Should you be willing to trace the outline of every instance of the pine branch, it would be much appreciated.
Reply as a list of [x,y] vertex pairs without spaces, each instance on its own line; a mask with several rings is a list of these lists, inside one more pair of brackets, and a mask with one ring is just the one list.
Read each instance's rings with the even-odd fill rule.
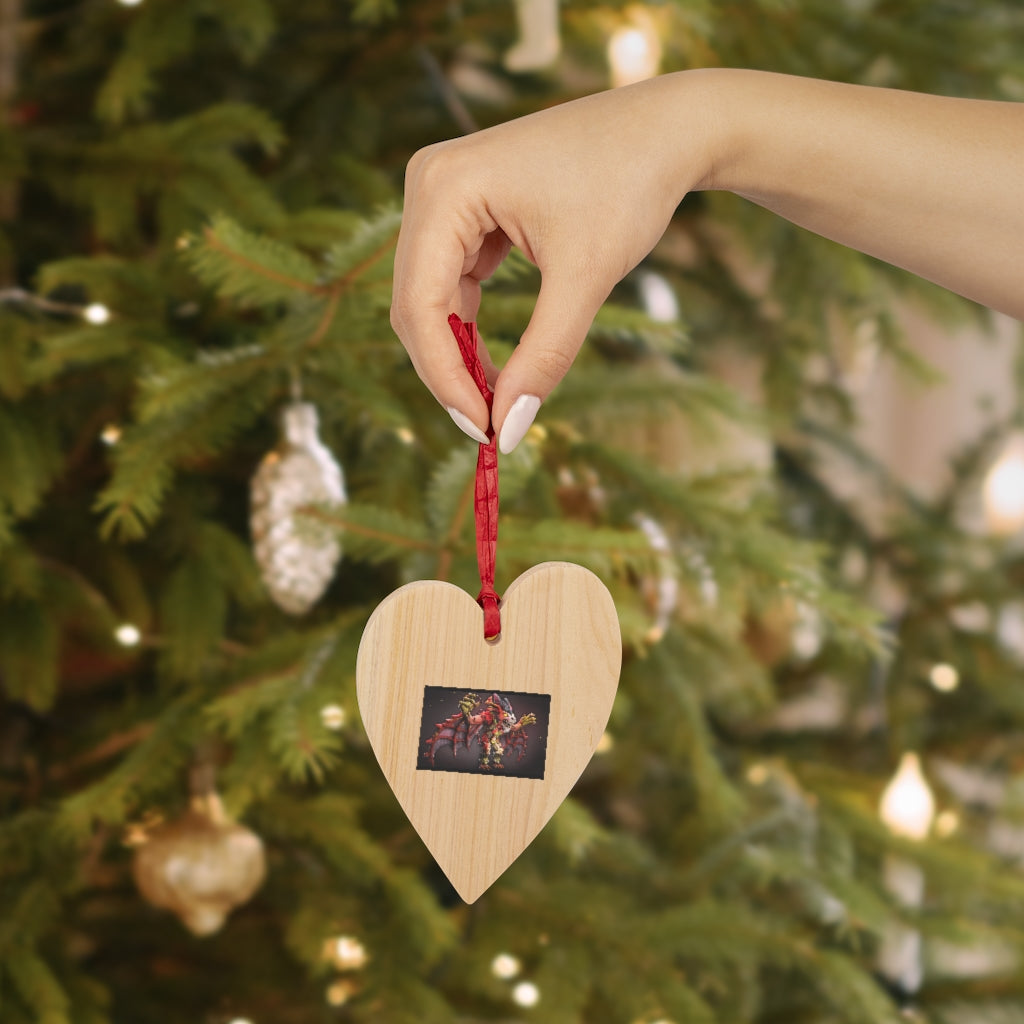
[[324,286],[334,292],[344,291],[356,282],[368,276],[371,271],[378,277],[391,277],[390,261],[382,264],[383,259],[392,252],[396,243],[401,222],[401,210],[393,208],[384,208],[360,224],[352,235],[338,242],[326,251],[324,261],[329,275]]
[[172,682],[196,680],[217,663],[211,656],[216,652],[226,624],[228,609],[228,600],[223,578],[206,552],[199,552],[185,560],[172,572],[163,589],[160,611],[160,621],[163,634],[159,662],[161,676]]
[[199,236],[185,246],[185,260],[199,279],[212,288],[223,298],[235,301],[243,308],[272,308],[281,303],[295,303],[297,296],[322,294],[322,289],[317,285],[318,272],[314,263],[293,247],[272,238],[247,231],[229,218],[223,215],[215,217]]
[[526,522],[505,515],[500,523],[499,548],[501,561],[528,565],[543,561],[571,560],[585,566],[600,576],[609,577],[629,570],[639,575],[658,573],[659,560],[642,531],[587,527],[577,523],[555,520]]
[[35,510],[61,466],[61,458],[53,422],[46,410],[29,404],[18,406],[0,405],[0,500],[15,518],[25,518]]
[[476,445],[460,444],[452,448],[446,459],[439,462],[433,471],[427,489],[425,504],[425,513],[435,534],[446,536],[449,543],[454,542],[466,524],[467,502],[471,505],[474,486],[477,457]]
[[37,712],[45,712],[52,707],[57,697],[58,675],[59,634],[54,619],[45,607],[35,602],[17,600],[6,602],[0,614],[0,678],[9,699],[23,703]]
[[341,509],[309,508],[301,510],[299,514],[317,522],[323,523],[339,531],[348,557],[376,564],[387,561],[410,551],[435,551],[438,545],[431,539],[422,523],[410,519],[395,511],[372,506],[350,503]]
[[141,802],[151,794],[166,792],[170,783],[179,779],[182,770],[194,753],[195,744],[201,735],[201,714],[202,692],[196,689],[169,704],[140,742],[134,745],[118,765],[92,784],[63,799],[57,809],[52,829],[59,839],[75,839],[87,835],[95,823],[118,826],[139,810]]
[[24,948],[9,950],[3,968],[18,994],[38,1024],[71,1024],[70,1002],[57,977],[47,963],[33,951]]
[[[183,408],[172,413],[154,410],[148,394],[144,410],[150,418],[125,430],[114,452],[114,475],[95,501],[96,510],[105,513],[102,529],[103,536],[119,535],[123,540],[141,537],[160,514],[164,498],[173,483],[175,470],[184,461],[210,457],[219,453],[266,408],[276,387],[275,382],[258,375],[263,353],[257,353],[257,359],[221,366],[207,378],[210,386],[193,396],[187,396],[187,388],[177,393],[202,404],[197,408]],[[233,402],[213,401],[218,394],[230,389],[235,398]],[[153,392],[163,400],[169,396],[157,378]],[[192,377],[184,373],[171,383]]]

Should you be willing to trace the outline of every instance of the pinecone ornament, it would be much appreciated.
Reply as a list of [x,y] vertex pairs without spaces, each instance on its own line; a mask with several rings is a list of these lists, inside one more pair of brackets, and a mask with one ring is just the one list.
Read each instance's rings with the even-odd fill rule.
[[296,400],[285,407],[282,414],[283,437],[280,444],[262,460],[251,482],[251,527],[255,556],[263,581],[275,603],[288,614],[302,615],[317,601],[330,582],[343,552],[335,530],[309,517],[296,516],[297,509],[316,504],[342,505],[347,500],[342,468],[319,438],[317,409],[310,403]]
[[194,797],[190,809],[177,820],[155,827],[136,850],[133,865],[134,879],[143,897],[155,907],[172,910],[193,934],[200,936],[212,934],[221,928],[229,912],[249,899],[262,883],[266,871],[263,844],[259,836],[247,828],[226,818],[218,795],[212,793],[202,797]]

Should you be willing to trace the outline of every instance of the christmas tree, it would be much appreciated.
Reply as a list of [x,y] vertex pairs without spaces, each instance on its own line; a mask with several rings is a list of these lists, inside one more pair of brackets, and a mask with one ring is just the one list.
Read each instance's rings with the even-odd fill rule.
[[[1016,374],[1006,375],[1015,400],[957,453],[942,489],[922,497],[856,430],[865,355],[926,383],[930,372],[904,334],[908,302],[945,327],[990,325],[986,311],[721,193],[688,196],[661,244],[607,302],[577,363],[516,452],[503,458],[498,589],[542,560],[573,560],[595,571],[613,591],[623,636],[624,670],[607,733],[572,794],[533,844],[476,904],[460,902],[397,806],[362,731],[355,699],[355,656],[366,618],[387,594],[410,579],[443,579],[476,593],[472,500],[475,451],[419,382],[387,322],[404,164],[420,146],[639,76],[691,67],[740,66],[963,96],[1022,99],[1024,13],[1016,3],[775,0],[633,4],[424,0],[6,0],[0,10],[0,1012],[4,1024],[138,1022],[493,1021],[879,1024],[908,1018],[951,1024],[1019,1021],[1024,1015],[1024,762],[1018,480]],[[493,354],[507,357],[529,317],[538,279],[516,252],[486,288],[479,324]]]

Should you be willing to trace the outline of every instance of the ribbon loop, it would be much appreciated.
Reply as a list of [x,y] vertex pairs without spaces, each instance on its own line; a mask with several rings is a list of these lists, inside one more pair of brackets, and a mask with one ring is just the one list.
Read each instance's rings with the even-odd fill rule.
[[[478,565],[482,585],[477,601],[484,611],[484,637],[489,640],[497,638],[501,631],[499,604],[500,598],[494,588],[499,497],[498,492],[498,464],[497,441],[490,423],[487,430],[488,443],[479,445],[474,491],[474,508]],[[475,323],[462,321],[456,314],[451,314],[448,321],[459,347],[464,362],[490,411],[493,399],[478,352],[479,337]]]

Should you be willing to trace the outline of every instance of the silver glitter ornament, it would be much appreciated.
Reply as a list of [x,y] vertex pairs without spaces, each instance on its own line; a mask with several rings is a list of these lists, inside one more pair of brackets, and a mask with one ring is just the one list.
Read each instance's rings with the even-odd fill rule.
[[316,504],[342,505],[347,501],[342,468],[318,436],[318,417],[316,407],[309,402],[293,401],[282,410],[282,442],[262,460],[251,482],[251,527],[255,556],[263,581],[275,603],[283,610],[294,615],[305,614],[329,585],[342,553],[336,530],[309,517],[296,516],[297,509]]

